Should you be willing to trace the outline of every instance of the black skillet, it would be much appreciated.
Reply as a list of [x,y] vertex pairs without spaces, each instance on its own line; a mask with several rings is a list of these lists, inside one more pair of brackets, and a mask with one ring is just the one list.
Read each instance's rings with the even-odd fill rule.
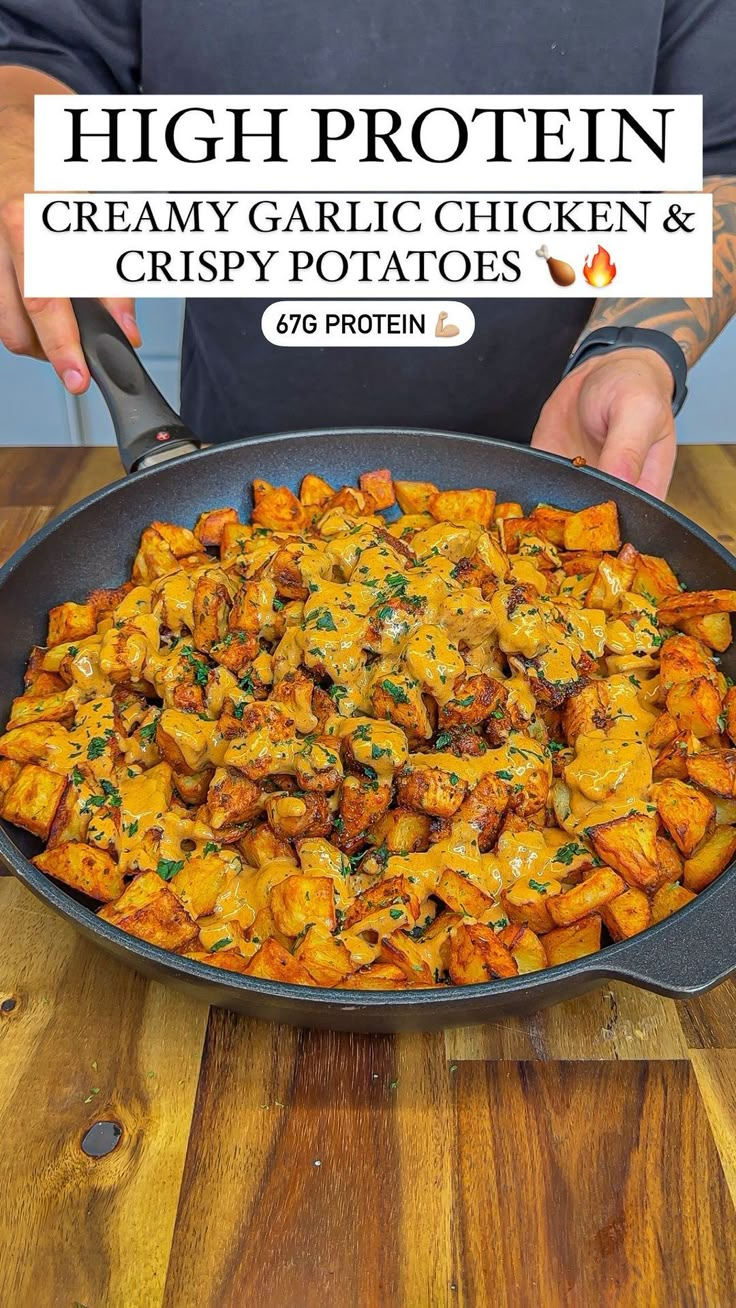
[[[397,477],[429,479],[445,487],[493,486],[502,500],[514,499],[528,506],[543,499],[576,509],[612,496],[618,503],[624,535],[644,551],[665,555],[689,588],[736,586],[736,564],[722,546],[670,508],[598,472],[578,469],[555,456],[468,435],[403,429],[329,430],[269,435],[196,453],[199,444],[159,394],[115,324],[97,301],[74,301],[86,356],[113,416],[123,464],[132,475],[94,494],[37,533],[0,571],[0,723],[6,720],[12,698],[20,692],[26,656],[31,645],[43,643],[47,609],[64,600],[83,600],[89,591],[127,578],[140,532],[154,518],[167,518],[191,525],[202,509],[228,503],[249,514],[251,480],[255,475],[295,488],[306,471],[318,472],[335,484],[353,483],[366,468],[389,466]],[[40,848],[33,836],[0,822],[0,859],[27,887],[93,941],[138,970],[215,1004],[268,1020],[308,1026],[359,1031],[427,1030],[494,1019],[511,1012],[529,1012],[582,993],[611,977],[667,995],[686,998],[706,991],[736,971],[736,868],[731,868],[686,908],[644,933],[579,961],[520,978],[469,987],[382,993],[303,988],[219,971],[144,943],[97,919],[88,900],[43,876],[27,859]],[[736,675],[736,658],[731,651],[723,660],[724,670]]]

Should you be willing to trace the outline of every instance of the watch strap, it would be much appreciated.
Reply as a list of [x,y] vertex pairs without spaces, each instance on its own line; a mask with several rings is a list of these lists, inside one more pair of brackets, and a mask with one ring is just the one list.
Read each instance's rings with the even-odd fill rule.
[[679,412],[687,396],[687,364],[682,349],[672,337],[655,329],[628,326],[616,327],[611,326],[595,329],[584,338],[570,356],[562,375],[563,379],[586,359],[621,349],[641,348],[654,350],[668,364],[673,377],[672,411],[675,416]]

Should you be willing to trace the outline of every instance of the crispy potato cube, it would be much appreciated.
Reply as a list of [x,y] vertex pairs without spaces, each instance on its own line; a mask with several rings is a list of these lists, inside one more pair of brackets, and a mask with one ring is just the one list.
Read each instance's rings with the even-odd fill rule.
[[[653,766],[653,779],[657,782],[672,778],[683,781],[687,779],[687,759],[689,755],[697,752],[698,745],[695,737],[689,732],[678,733],[661,749]],[[653,749],[650,732],[649,747]]]
[[227,880],[227,868],[220,858],[212,855],[200,856],[192,855],[169,883],[190,915],[196,919],[214,913],[217,899]]
[[377,846],[385,846],[389,853],[407,853],[427,850],[429,846],[431,825],[429,815],[398,807],[390,811],[374,822],[369,831],[369,840]]
[[69,780],[56,809],[47,840],[47,850],[70,841],[85,842],[92,814],[88,804],[90,796],[96,792],[87,784],[79,786]]
[[678,579],[665,559],[657,556],[639,554],[636,563],[633,581],[631,588],[633,592],[657,603],[669,596],[679,594],[680,592]]
[[467,877],[446,866],[441,873],[434,892],[451,910],[474,918],[481,917],[493,904],[492,897]]
[[180,559],[201,553],[200,543],[190,529],[180,525],[162,521],[154,520],[150,525],[163,539],[168,547],[176,558]]
[[287,487],[281,487],[270,489],[256,501],[252,516],[253,523],[276,531],[299,531],[306,525],[308,518],[305,508]]
[[396,498],[390,469],[378,469],[373,471],[366,472],[360,475],[359,480],[360,489],[372,498],[374,509],[379,510],[386,509],[396,503]]
[[722,708],[721,696],[715,685],[707,678],[699,678],[693,681],[676,684],[668,691],[666,700],[667,710],[674,720],[679,731],[690,731],[699,739],[715,734],[719,729],[719,719]]
[[229,522],[224,525],[221,533],[219,549],[221,565],[227,566],[242,556],[245,548],[246,542],[252,538],[253,530],[251,525]]
[[459,986],[490,981],[497,978],[509,978],[518,975],[518,966],[510,951],[502,943],[493,928],[479,923],[460,924],[453,930],[450,940],[449,974],[453,982]]
[[296,860],[293,849],[289,842],[278,836],[270,827],[267,822],[262,822],[249,830],[239,842],[239,847],[249,865],[259,868],[275,858],[291,858],[296,865]]
[[675,595],[667,596],[660,601],[657,608],[657,615],[660,625],[678,626],[681,620],[709,614],[736,612],[736,590],[723,589],[679,592]]
[[531,516],[535,533],[557,547],[564,547],[564,534],[566,524],[572,515],[572,511],[547,504],[539,504],[533,510]]
[[353,972],[354,968],[350,953],[343,941],[335,937],[321,924],[314,924],[297,943],[294,950],[294,956],[306,969],[317,985],[329,987],[336,986]]
[[717,684],[717,669],[710,651],[698,640],[683,633],[668,638],[663,642],[660,652],[660,692],[663,699],[675,684],[692,681],[699,678],[705,678]]
[[591,840],[597,855],[609,866],[619,873],[628,885],[651,891],[655,890],[669,876],[661,869],[656,842],[657,834],[657,822],[655,818],[635,813],[598,825],[592,829]]
[[560,881],[546,877],[544,881],[538,881],[534,878],[520,876],[502,891],[501,900],[504,910],[511,922],[528,926],[537,934],[542,934],[552,929],[554,923],[549,911],[548,904],[550,898],[561,895],[562,887]]
[[524,537],[534,535],[537,529],[534,521],[530,518],[521,517],[517,518],[506,517],[498,521],[499,538],[501,546],[506,554],[518,554],[520,543]]
[[21,763],[27,763],[44,759],[49,739],[57,735],[64,739],[66,734],[62,726],[50,728],[42,723],[32,723],[26,726],[16,728],[0,737],[0,756]]
[[645,892],[637,888],[631,887],[601,907],[602,919],[614,942],[626,939],[646,929],[651,923],[652,918],[649,899]]
[[651,920],[653,924],[663,920],[696,898],[696,894],[681,884],[669,882],[660,887],[652,898],[651,909]]
[[710,838],[684,865],[683,884],[688,890],[699,893],[714,881],[729,865],[736,856],[736,830],[731,827],[718,827]]
[[116,901],[105,905],[97,914],[100,918],[128,933],[162,948],[178,952],[198,936],[197,925],[168,884],[154,872],[146,872],[135,877]]
[[67,602],[52,608],[49,612],[47,646],[51,647],[61,644],[83,639],[96,631],[97,619],[94,607],[90,603],[82,604]]
[[360,924],[362,928],[373,928],[387,934],[404,925],[414,926],[419,915],[419,900],[408,878],[399,876],[385,879],[356,896],[346,913],[344,929],[348,930]]
[[35,723],[48,722],[70,723],[75,713],[75,704],[67,698],[65,692],[56,691],[50,694],[28,694],[18,697],[13,700],[7,726],[9,730]]
[[390,935],[382,937],[381,961],[392,963],[399,967],[411,984],[431,986],[434,980],[432,971],[420,943],[416,942],[404,931],[396,931]]
[[564,525],[563,545],[566,550],[617,551],[621,546],[617,506],[613,500],[591,506],[576,513],[572,513]]
[[215,832],[227,826],[244,823],[257,815],[263,807],[263,798],[260,787],[235,768],[227,767],[219,767],[215,771],[207,793],[207,808],[210,824]]
[[567,926],[599,909],[625,890],[625,884],[622,878],[610,868],[603,867],[593,871],[586,879],[565,893],[549,898],[547,907],[551,917],[557,926]]
[[736,748],[725,750],[703,750],[699,753],[687,756],[686,762],[688,777],[700,786],[718,796],[727,799],[736,799]]
[[519,518],[524,516],[521,503],[510,501],[497,502],[494,508],[494,524],[505,518]]
[[447,972],[449,966],[451,933],[453,928],[461,924],[463,920],[461,915],[447,910],[440,910],[434,920],[424,931],[422,935],[422,943],[428,958],[432,960],[430,964],[440,972]]
[[428,511],[430,498],[439,491],[433,483],[418,481],[409,481],[395,480],[393,484],[396,498],[403,514],[420,514]]
[[715,824],[715,808],[706,796],[680,780],[673,779],[664,781],[657,788],[656,803],[660,818],[680,850],[686,857],[690,856]]
[[634,565],[628,563],[620,557],[604,557],[598,565],[585,597],[585,604],[587,608],[601,609],[610,614],[617,608],[622,594],[630,590],[634,574]]
[[683,735],[690,736],[689,732],[683,733],[678,731],[678,726],[672,715],[665,711],[656,718],[648,734],[647,742],[650,749],[655,750],[672,745],[674,741]]
[[45,768],[28,762],[7,790],[0,806],[0,816],[40,837],[45,841],[48,837],[56,810],[67,783],[64,777],[56,775]]
[[208,949],[188,948],[183,951],[184,956],[206,964],[220,970],[226,970],[241,974],[246,974],[250,958],[254,956],[255,947],[243,946],[249,951],[244,955],[239,949],[230,947],[222,947],[218,949]]
[[206,802],[209,787],[214,775],[214,769],[208,767],[199,772],[189,773],[175,773],[173,777],[174,788],[184,804],[198,806]]
[[700,641],[711,649],[720,653],[725,652],[729,647],[732,641],[732,629],[731,620],[728,613],[713,613],[689,619],[683,619],[679,625],[682,631]]
[[723,709],[725,717],[725,728],[732,742],[736,743],[736,686],[732,686],[727,692],[723,704]]
[[20,774],[21,766],[19,762],[3,757],[0,761],[0,799],[5,795],[7,791]]
[[299,500],[305,508],[321,508],[334,494],[334,488],[322,478],[314,474],[306,474],[302,480],[299,492]]
[[655,843],[658,857],[662,872],[661,883],[667,880],[676,881],[681,879],[683,869],[681,857],[671,840],[658,836]]
[[223,640],[227,634],[230,605],[229,595],[224,585],[216,581],[213,577],[204,575],[198,579],[195,587],[192,610],[194,643],[197,649],[209,652],[212,646]]
[[307,969],[280,944],[273,938],[266,940],[255,955],[250,960],[245,970],[246,975],[263,979],[307,986],[313,986],[314,982]]
[[239,525],[239,518],[238,511],[230,506],[202,512],[198,518],[194,530],[194,535],[201,544],[208,547],[219,547],[222,539],[223,530],[227,524],[234,525]]
[[578,736],[588,734],[596,730],[604,730],[610,725],[610,702],[607,683],[603,681],[593,681],[579,688],[578,692],[566,699],[562,711],[562,725],[568,745],[574,745]]
[[575,550],[561,554],[562,568],[566,576],[579,577],[592,577],[598,567],[603,555],[600,551],[580,550]]
[[45,873],[95,899],[107,902],[115,900],[123,893],[125,887],[122,872],[108,852],[95,846],[78,842],[70,841],[46,850],[32,859],[35,866]]
[[547,960],[544,946],[540,938],[528,927],[518,924],[511,924],[500,931],[498,937],[505,947],[509,949],[516,963],[519,974],[525,974],[546,968]]
[[332,932],[336,924],[334,882],[331,877],[314,877],[295,872],[276,884],[270,892],[269,905],[277,928],[285,937],[297,937],[308,925],[321,924]]
[[341,989],[383,991],[408,989],[410,984],[406,976],[398,966],[389,963],[377,962],[362,968],[346,978],[340,985]]
[[376,783],[362,777],[347,776],[343,781],[340,794],[339,813],[339,834],[335,836],[335,841],[341,849],[352,855],[365,840],[369,829],[388,809],[392,798],[390,782]]
[[492,524],[496,497],[495,492],[488,489],[475,488],[471,490],[453,490],[437,491],[430,496],[427,506],[433,518],[437,521],[447,521],[457,524],[471,523],[487,528]]
[[543,942],[549,966],[560,965],[599,951],[601,932],[601,917],[593,913],[591,916],[580,919],[571,925],[555,929],[544,936]]

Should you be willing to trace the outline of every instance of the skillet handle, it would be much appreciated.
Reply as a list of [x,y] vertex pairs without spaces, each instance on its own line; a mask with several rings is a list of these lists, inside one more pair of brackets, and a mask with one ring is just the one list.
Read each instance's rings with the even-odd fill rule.
[[731,868],[693,902],[641,935],[632,937],[611,964],[606,958],[612,951],[605,949],[590,958],[601,965],[593,970],[600,976],[624,981],[673,998],[685,998],[706,992],[736,972],[736,868]]
[[112,417],[121,460],[127,473],[199,449],[201,444],[163,397],[115,320],[98,299],[73,298],[71,302],[77,319],[83,351],[92,376],[99,387]]

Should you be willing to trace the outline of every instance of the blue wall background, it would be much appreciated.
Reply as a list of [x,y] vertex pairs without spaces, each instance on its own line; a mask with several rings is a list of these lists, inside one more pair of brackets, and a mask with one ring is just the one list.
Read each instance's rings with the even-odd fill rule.
[[[94,385],[83,398],[68,397],[48,366],[9,355],[0,346],[0,445],[91,445],[115,443],[111,426],[103,401]],[[736,443],[736,320],[722,334],[691,374],[689,399],[678,421],[678,436],[681,443]],[[183,301],[142,299],[137,306],[144,344],[141,354],[156,383],[170,402],[177,406],[179,387],[179,351],[183,313]]]

